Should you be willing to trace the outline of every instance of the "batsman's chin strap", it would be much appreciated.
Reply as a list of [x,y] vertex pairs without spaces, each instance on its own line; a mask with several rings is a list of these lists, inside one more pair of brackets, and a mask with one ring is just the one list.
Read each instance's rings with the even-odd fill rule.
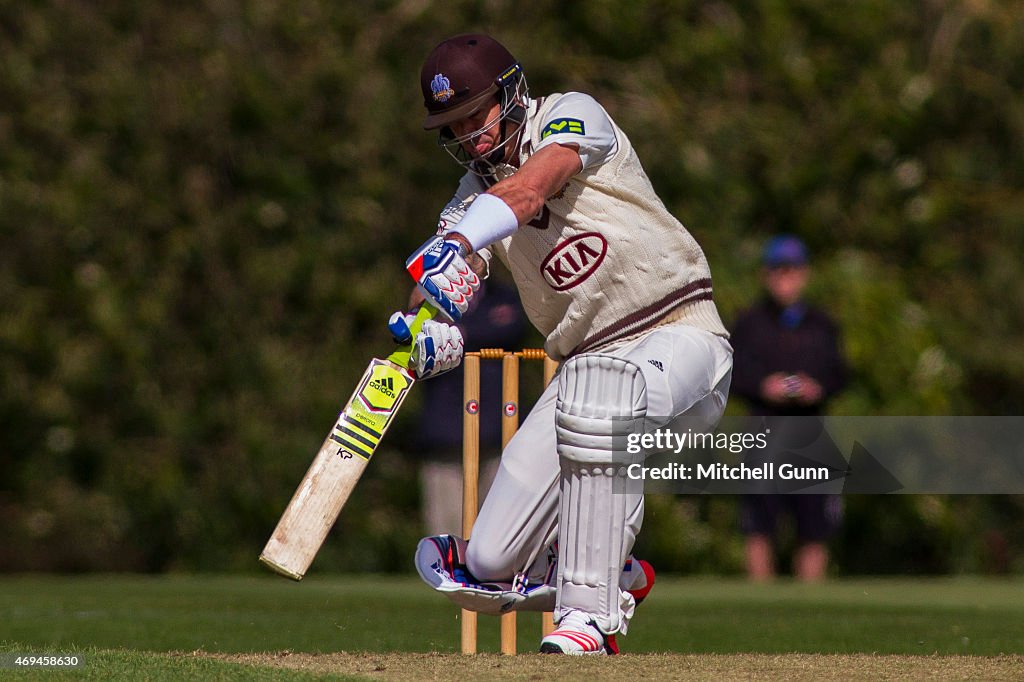
[[411,340],[408,345],[400,347],[387,357],[388,360],[396,364],[404,369],[408,368],[416,336],[420,331],[424,322],[431,319],[437,314],[438,309],[426,303],[423,303],[417,312],[415,317],[409,327],[411,336]]

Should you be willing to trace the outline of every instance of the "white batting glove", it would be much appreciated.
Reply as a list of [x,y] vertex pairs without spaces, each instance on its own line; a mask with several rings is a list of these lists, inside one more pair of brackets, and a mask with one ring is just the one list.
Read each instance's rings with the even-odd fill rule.
[[460,251],[460,243],[434,236],[423,244],[406,262],[407,269],[428,301],[433,302],[437,308],[452,321],[459,321],[469,305],[469,301],[481,285],[481,280],[468,264]]
[[399,311],[390,317],[388,326],[396,342],[402,344],[413,343],[409,369],[413,371],[418,379],[425,379],[440,375],[458,366],[462,359],[464,351],[464,343],[461,331],[458,327],[444,322],[428,320],[424,322],[419,333],[412,339],[410,325],[416,315],[403,313]]

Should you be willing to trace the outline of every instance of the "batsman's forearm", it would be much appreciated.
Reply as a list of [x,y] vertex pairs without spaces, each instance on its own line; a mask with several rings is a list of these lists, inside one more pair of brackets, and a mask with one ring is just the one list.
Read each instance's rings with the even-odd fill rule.
[[520,224],[526,223],[539,213],[547,199],[561,191],[569,179],[581,171],[583,164],[576,145],[552,144],[538,151],[525,162],[518,172],[499,182],[487,190],[487,193],[498,197],[509,206]]

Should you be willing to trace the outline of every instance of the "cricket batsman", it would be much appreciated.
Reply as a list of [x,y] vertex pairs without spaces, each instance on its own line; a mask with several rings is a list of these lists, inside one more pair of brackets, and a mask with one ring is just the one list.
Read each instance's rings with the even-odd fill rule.
[[[613,446],[612,432],[682,416],[713,429],[724,411],[731,377],[732,349],[713,300],[711,274],[701,247],[655,193],[627,136],[592,97],[576,92],[530,98],[522,67],[504,46],[488,35],[468,34],[444,40],[429,55],[421,70],[426,130],[438,132],[440,146],[467,170],[441,214],[438,232],[406,261],[420,294],[453,321],[459,320],[495,256],[511,271],[529,319],[546,338],[545,351],[562,366],[503,453],[500,468],[468,541],[450,535],[424,538],[417,549],[416,564],[422,579],[462,607],[486,613],[553,608],[557,629],[541,640],[541,652],[580,655],[617,653],[616,634],[625,634],[637,604],[655,581],[653,568],[630,555],[643,518],[643,494],[612,487],[631,462]],[[444,321],[436,320],[419,332],[411,367],[421,379],[451,368],[461,361],[462,338]],[[389,326],[398,340],[410,341],[405,314],[395,313]]]

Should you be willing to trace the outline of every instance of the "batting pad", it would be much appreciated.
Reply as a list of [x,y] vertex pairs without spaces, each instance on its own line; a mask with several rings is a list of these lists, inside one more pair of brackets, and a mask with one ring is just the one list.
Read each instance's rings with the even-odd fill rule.
[[568,360],[560,373],[556,417],[557,448],[560,459],[559,565],[556,621],[573,608],[590,614],[605,634],[625,633],[635,605],[632,596],[619,588],[620,574],[639,529],[643,511],[643,493],[623,492],[628,486],[614,486],[616,479],[625,477],[628,465],[643,458],[643,453],[630,456],[620,446],[626,433],[642,430],[647,408],[646,383],[639,367],[623,359],[599,355],[581,355]]

